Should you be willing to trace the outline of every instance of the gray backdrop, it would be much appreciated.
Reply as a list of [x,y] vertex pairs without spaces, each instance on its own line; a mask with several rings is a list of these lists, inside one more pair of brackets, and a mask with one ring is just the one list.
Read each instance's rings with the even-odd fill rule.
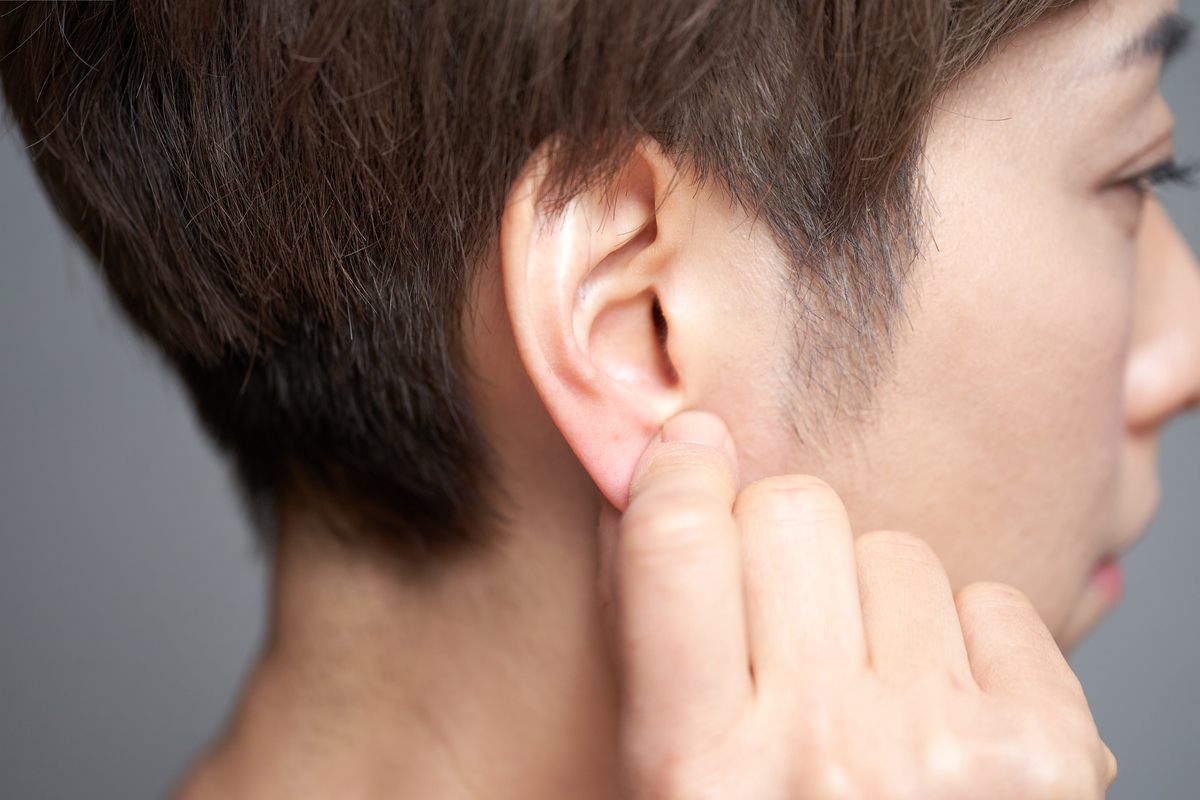
[[[0,141],[0,798],[152,798],[163,794],[186,763],[221,726],[260,637],[264,620],[265,576],[225,468],[195,424],[181,390],[150,349],[118,318],[88,264],[53,219],[11,132]],[[1119,758],[1121,773],[1109,798],[1200,798],[1200,587],[1200,419],[1176,422],[1163,437],[1164,504],[1150,534],[1127,559],[1128,591],[1124,604],[1073,658],[1103,735]],[[1179,117],[1181,155],[1200,159],[1200,51],[1183,57],[1163,83]],[[1200,249],[1200,195],[1172,191],[1167,202],[1193,247]],[[1185,11],[1200,18],[1200,0],[1184,0]]]

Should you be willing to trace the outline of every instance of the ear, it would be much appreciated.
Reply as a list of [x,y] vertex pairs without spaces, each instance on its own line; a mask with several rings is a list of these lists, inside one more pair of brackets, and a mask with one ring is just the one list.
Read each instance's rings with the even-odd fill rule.
[[639,458],[667,419],[684,409],[684,396],[671,357],[669,286],[678,260],[678,244],[687,239],[672,232],[690,221],[685,192],[671,193],[679,179],[674,163],[650,141],[637,147],[623,171],[612,181],[584,192],[559,209],[541,200],[541,159],[533,157],[511,191],[501,227],[501,263],[507,307],[519,353],[538,394],[570,446],[606,498],[621,511],[627,506],[629,484]]

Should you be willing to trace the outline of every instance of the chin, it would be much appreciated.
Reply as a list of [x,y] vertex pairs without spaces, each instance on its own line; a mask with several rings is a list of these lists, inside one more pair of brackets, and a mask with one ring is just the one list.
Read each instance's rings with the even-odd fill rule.
[[1101,560],[1091,572],[1076,604],[1055,639],[1065,655],[1069,655],[1073,650],[1120,602],[1124,589],[1124,578],[1121,565],[1115,556],[1110,556]]

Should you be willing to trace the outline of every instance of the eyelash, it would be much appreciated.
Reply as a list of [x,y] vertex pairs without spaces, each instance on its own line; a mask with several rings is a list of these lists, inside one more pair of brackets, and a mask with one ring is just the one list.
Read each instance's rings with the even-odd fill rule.
[[1129,185],[1141,195],[1148,195],[1154,188],[1167,185],[1181,185],[1189,188],[1193,187],[1200,172],[1200,164],[1181,164],[1173,160],[1158,165],[1128,180]]

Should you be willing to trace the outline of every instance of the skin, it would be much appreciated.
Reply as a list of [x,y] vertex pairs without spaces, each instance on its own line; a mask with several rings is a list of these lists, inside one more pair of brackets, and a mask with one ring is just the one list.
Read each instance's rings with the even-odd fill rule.
[[[1156,506],[1155,439],[1165,421],[1200,398],[1200,281],[1195,260],[1159,205],[1130,180],[1170,155],[1171,116],[1156,88],[1160,57],[1122,58],[1128,39],[1174,5],[1164,0],[1103,0],[1026,30],[937,103],[926,144],[930,243],[914,267],[904,319],[869,403],[846,415],[832,405],[819,339],[796,315],[796,286],[772,238],[717,188],[697,186],[648,141],[613,184],[579,197],[557,216],[536,201],[541,172],[536,157],[513,189],[494,256],[483,271],[464,324],[480,418],[501,464],[499,544],[417,580],[386,550],[341,543],[311,507],[281,509],[269,639],[228,731],[181,786],[181,797],[613,797],[625,794],[692,798],[721,785],[763,796],[800,797],[835,784],[880,794],[906,787],[930,797],[1070,796],[1099,797],[1113,769],[1059,648],[1069,649],[1115,601],[1096,567],[1136,539]],[[696,408],[717,415],[720,437],[661,432]],[[638,572],[638,543],[672,529],[677,550]],[[688,570],[709,563],[718,591],[655,591],[687,586]],[[696,730],[736,732],[722,749],[696,738]],[[746,700],[781,713],[746,723]],[[681,463],[653,458],[666,445],[684,446]],[[656,300],[668,325],[664,345],[652,320]],[[704,682],[755,688],[749,694],[706,690]],[[1045,767],[1009,783],[1013,763]],[[770,673],[770,702],[759,703],[758,677]],[[812,697],[845,697],[815,715]],[[794,366],[818,361],[812,380]],[[855,641],[884,658],[866,662]]]
[[[1154,452],[1157,429],[1197,397],[1200,333],[1194,311],[1200,304],[1194,259],[1156,201],[1143,199],[1123,180],[1172,156],[1172,116],[1157,88],[1158,59],[1144,58],[1121,65],[1121,44],[1169,3],[1103,3],[1079,10],[1032,34],[944,98],[933,122],[927,172],[941,214],[912,294],[912,327],[898,347],[894,375],[880,390],[872,427],[859,435],[854,458],[807,470],[826,477],[842,493],[858,530],[887,526],[920,532],[940,555],[956,587],[981,576],[1018,586],[1030,597],[1062,646],[1069,650],[1114,601],[1089,579],[1099,562],[1129,547],[1149,522],[1159,498]],[[1188,349],[1160,366],[1165,337]],[[1169,307],[1156,285],[1169,280],[1182,294]],[[1147,376],[1160,371],[1173,377],[1149,387]]]
[[[1196,401],[1200,340],[1195,311],[1200,305],[1194,258],[1156,200],[1142,197],[1124,180],[1172,156],[1172,117],[1156,86],[1160,60],[1148,57],[1117,67],[1124,43],[1171,3],[1100,3],[1030,32],[938,103],[927,145],[926,173],[935,208],[929,242],[909,289],[907,325],[900,325],[891,366],[865,413],[824,424],[816,447],[798,447],[779,415],[778,385],[789,385],[788,416],[823,419],[823,397],[792,377],[789,336],[738,320],[743,336],[702,338],[696,349],[751,374],[749,385],[717,374],[702,390],[706,405],[728,421],[738,444],[744,482],[790,473],[819,475],[841,495],[856,531],[889,528],[918,532],[938,552],[956,589],[984,577],[1016,586],[1031,598],[1062,647],[1068,651],[1114,602],[1090,579],[1099,563],[1133,545],[1157,506],[1156,440],[1163,423]],[[758,307],[779,299],[755,296],[744,313],[748,323]],[[743,259],[762,260],[757,250]]]
[[784,476],[757,481],[736,494],[736,451],[724,425],[710,413],[690,411],[670,420],[638,465],[626,514],[607,516],[616,611],[615,638],[622,665],[621,774],[625,797],[640,798],[765,797],[796,798],[1100,798],[1115,775],[1116,762],[1100,740],[1081,688],[1027,597],[1003,584],[975,583],[952,596],[947,575],[929,545],[911,534],[877,531],[854,540],[844,508],[830,486],[810,476]]

